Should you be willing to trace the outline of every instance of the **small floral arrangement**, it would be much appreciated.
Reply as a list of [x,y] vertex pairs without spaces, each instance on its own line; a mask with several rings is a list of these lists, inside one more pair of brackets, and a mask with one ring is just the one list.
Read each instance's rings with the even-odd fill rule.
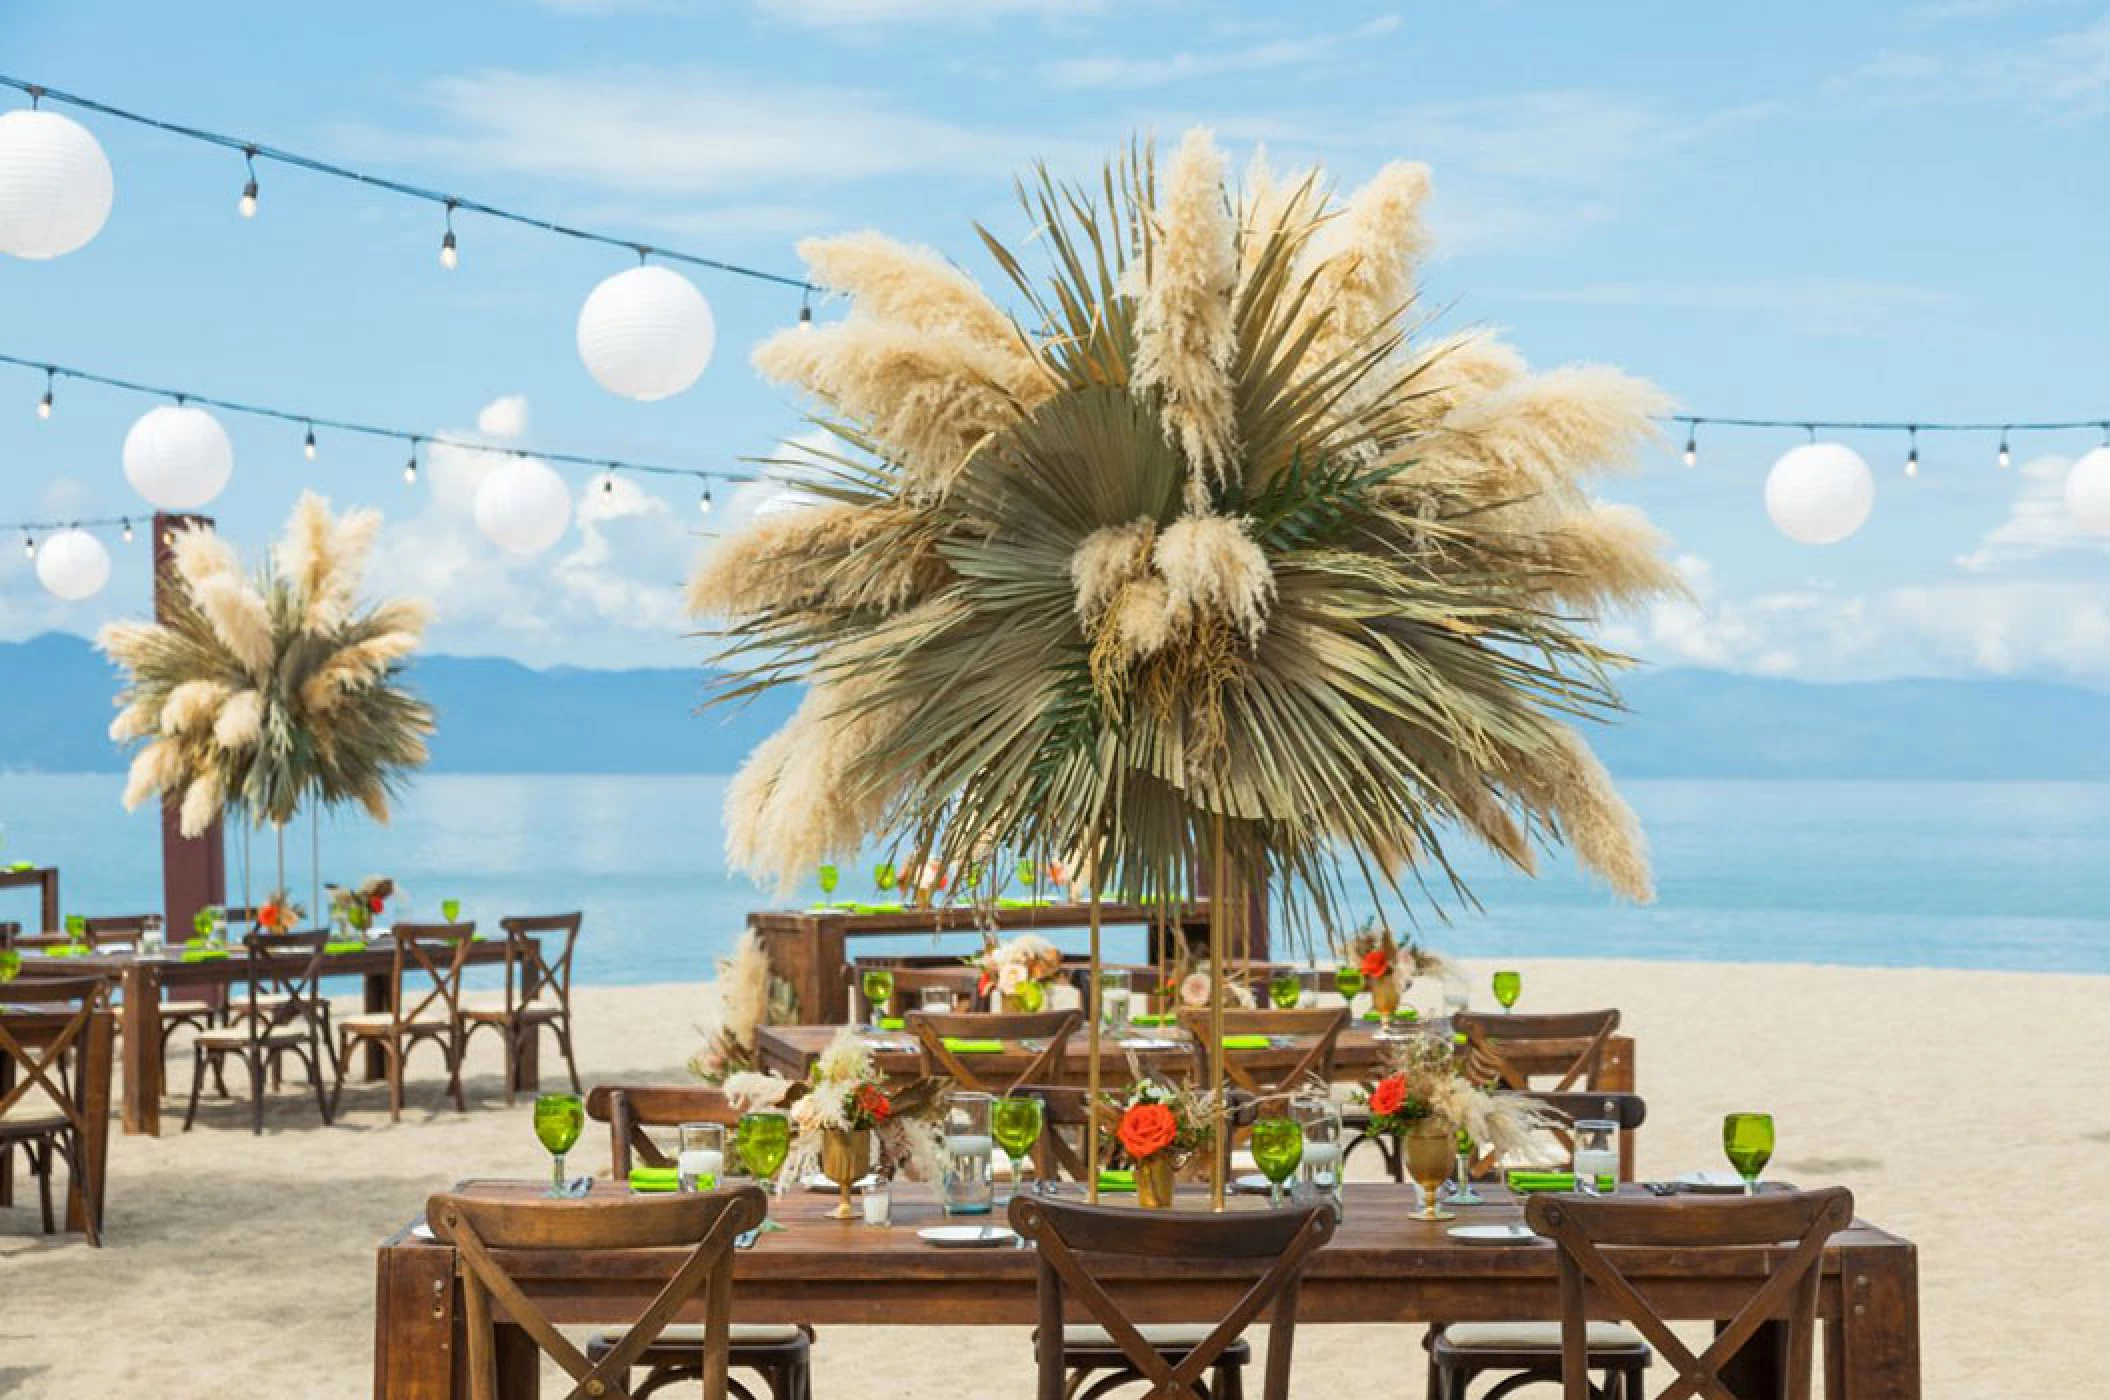
[[1222,1110],[1213,1095],[1147,1078],[1138,1078],[1124,1097],[1116,1099],[1115,1137],[1120,1147],[1120,1156],[1132,1166],[1167,1155],[1176,1167],[1208,1142]]
[[967,961],[980,972],[977,995],[985,998],[993,992],[1011,1001],[1045,1003],[1045,985],[1060,976],[1062,963],[1061,952],[1046,939],[1030,934],[1023,934],[1001,944],[985,933],[983,950]]
[[293,932],[306,916],[306,910],[291,899],[283,888],[272,892],[256,913],[256,927],[267,933],[282,934]]
[[[1189,953],[1183,948],[1172,966],[1169,980],[1160,990],[1160,1004],[1169,1002],[1186,1009],[1202,1009],[1210,1005],[1214,981],[1214,969],[1207,960],[1191,961]],[[1225,996],[1227,1004],[1245,1008],[1252,1008],[1258,1005],[1252,989],[1234,973],[1226,979]]]
[[1443,955],[1410,939],[1402,941],[1386,926],[1372,920],[1349,937],[1347,948],[1349,957],[1369,983],[1387,979],[1433,977],[1444,978],[1453,974],[1454,968]]
[[365,932],[384,911],[388,900],[398,894],[393,878],[369,875],[351,888],[325,884],[332,918],[353,930]]
[[1547,1108],[1525,1095],[1489,1092],[1470,1081],[1450,1041],[1433,1035],[1415,1034],[1399,1042],[1385,1055],[1381,1076],[1360,1098],[1370,1112],[1370,1132],[1398,1136],[1422,1122],[1434,1120],[1452,1132],[1463,1131],[1478,1143],[1500,1155],[1530,1152],[1535,1138],[1556,1120]]
[[816,1060],[808,1079],[794,1082],[752,1071],[728,1076],[723,1084],[729,1100],[742,1109],[782,1106],[786,1111],[794,1137],[783,1170],[785,1179],[796,1180],[814,1171],[820,1162],[824,1138],[831,1133],[870,1131],[878,1144],[880,1173],[935,1181],[943,1175],[944,1163],[940,1118],[947,1082],[936,1077],[919,1079],[889,1091],[868,1050],[853,1029],[845,1027]]

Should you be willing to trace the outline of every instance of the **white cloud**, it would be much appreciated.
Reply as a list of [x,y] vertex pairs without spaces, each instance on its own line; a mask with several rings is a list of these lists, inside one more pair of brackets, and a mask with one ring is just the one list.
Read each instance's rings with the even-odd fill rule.
[[335,142],[349,157],[414,162],[453,169],[498,170],[644,195],[700,197],[917,174],[957,177],[1009,174],[1035,156],[1058,160],[1083,153],[1041,131],[968,126],[906,110],[881,91],[776,80],[773,75],[697,68],[638,67],[583,73],[532,73],[495,69],[437,79],[425,91],[437,118],[435,135],[362,126],[339,127]]
[[1775,320],[1800,333],[1821,336],[1862,336],[1887,331],[1906,313],[1944,304],[1950,299],[1942,289],[1915,284],[1840,277],[1802,277],[1745,281],[1661,283],[1640,282],[1597,284],[1568,290],[1507,292],[1509,299],[1530,303],[1676,310]]
[[515,394],[500,397],[485,406],[479,413],[477,423],[478,431],[484,435],[500,438],[518,438],[526,433],[528,422],[528,402],[524,395]]
[[1990,531],[1971,552],[1956,561],[1968,571],[1983,572],[1998,570],[2060,552],[2074,550],[2110,555],[2110,536],[2086,533],[2074,520],[2064,501],[2064,485],[2074,459],[2050,454],[2024,463],[2019,469],[2019,486],[2007,518]]
[[2110,115],[2110,16],[2080,28],[2062,31],[2006,48],[1975,47],[1960,57],[1917,51],[1887,51],[1855,69],[1827,82],[1825,90],[1835,95],[1871,97],[1879,101],[1906,104],[1971,100],[2017,107],[2056,120],[2083,124]]
[[[430,445],[420,482],[425,492],[422,509],[383,528],[370,576],[377,591],[427,596],[437,607],[430,645],[437,652],[510,655],[532,664],[624,665],[679,664],[684,658],[681,594],[684,578],[698,547],[697,516],[619,475],[608,492],[601,477],[576,481],[575,528],[545,553],[524,559],[505,553],[478,532],[472,516],[475,488],[502,457],[437,443]],[[526,404],[498,400],[480,418],[526,415]]]
[[1144,88],[1201,78],[1302,67],[1337,59],[1359,42],[1396,31],[1400,17],[1386,14],[1347,31],[1260,42],[1241,48],[1205,52],[1187,51],[1148,57],[1095,56],[1061,60],[1042,65],[1042,75],[1057,86],[1076,88],[1097,87]]

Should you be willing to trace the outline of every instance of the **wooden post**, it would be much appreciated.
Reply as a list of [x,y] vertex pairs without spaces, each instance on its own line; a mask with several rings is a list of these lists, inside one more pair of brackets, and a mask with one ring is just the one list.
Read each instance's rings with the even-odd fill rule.
[[1089,989],[1087,1001],[1087,1046],[1088,1050],[1086,1127],[1088,1200],[1095,1205],[1099,1198],[1100,1149],[1099,1126],[1101,1086],[1101,906],[1102,897],[1096,836],[1095,847],[1088,857],[1089,864],[1087,875],[1090,892],[1089,921]]
[[1210,897],[1210,1005],[1209,1086],[1216,1112],[1210,1183],[1211,1210],[1220,1212],[1225,1209],[1226,1182],[1230,1145],[1230,1127],[1224,1101],[1225,1059],[1224,1036],[1224,1011],[1228,941],[1225,923],[1231,909],[1223,814],[1219,811],[1214,818],[1214,841],[1212,887]]
[[[181,795],[162,799],[162,848],[164,912],[170,941],[177,944],[189,937],[196,912],[208,905],[224,905],[226,901],[224,837],[223,825],[217,818],[209,829],[196,838],[183,837],[180,830]],[[153,521],[154,609],[157,620],[167,622],[171,601],[174,531],[185,526],[213,526],[210,516],[156,513]]]

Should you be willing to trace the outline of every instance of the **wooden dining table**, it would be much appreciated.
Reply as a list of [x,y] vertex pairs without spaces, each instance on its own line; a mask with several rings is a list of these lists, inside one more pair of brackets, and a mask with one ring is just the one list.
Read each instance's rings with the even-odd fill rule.
[[[832,1196],[796,1190],[772,1202],[772,1218],[784,1226],[735,1254],[732,1316],[736,1321],[871,1326],[1032,1326],[1037,1319],[1035,1254],[1021,1248],[941,1249],[919,1240],[918,1229],[945,1222],[930,1188],[904,1183],[895,1187],[891,1227],[831,1219]],[[1299,1300],[1300,1323],[1373,1325],[1485,1320],[1556,1319],[1559,1315],[1557,1251],[1543,1240],[1491,1247],[1458,1242],[1443,1225],[1413,1221],[1411,1187],[1359,1182],[1346,1186],[1342,1226],[1306,1268]],[[1826,1328],[1830,1400],[1916,1400],[1920,1396],[1916,1251],[1909,1241],[1858,1220],[1824,1250],[1817,1308]],[[441,1400],[468,1395],[463,1310],[454,1247],[415,1238],[408,1224],[378,1249],[374,1392],[378,1400]],[[586,1252],[495,1251],[520,1288],[559,1325],[623,1326],[633,1321],[688,1254],[686,1250],[659,1248]],[[1621,1256],[1622,1268],[1666,1318],[1710,1322],[1735,1315],[1781,1250],[1762,1248],[1637,1250]],[[1108,1261],[1101,1278],[1137,1322],[1215,1322],[1251,1280],[1226,1265],[1147,1256]],[[539,1371],[534,1345],[497,1309],[500,1394],[535,1396]],[[1754,1398],[1781,1393],[1780,1350],[1761,1338],[1745,1348],[1738,1394]],[[1021,1338],[1014,1371],[951,1391],[959,1397],[1028,1395],[1033,1385],[1032,1358]],[[1460,1212],[1474,1224],[1520,1223],[1518,1201],[1493,1184],[1486,1205]],[[1399,1368],[1401,1393],[1419,1391],[1419,1351],[1387,1346],[1366,1353]],[[456,1189],[477,1195],[522,1199],[545,1189],[540,1182],[469,1182]],[[597,1180],[586,1201],[629,1199],[628,1187]],[[1264,1198],[1235,1197],[1233,1209],[1266,1209]],[[703,1300],[697,1298],[681,1320],[701,1321]]]
[[[126,1134],[158,1136],[161,1130],[162,1042],[158,1011],[165,985],[227,989],[248,983],[250,958],[237,942],[222,956],[186,962],[182,948],[169,948],[158,954],[101,950],[70,956],[56,956],[34,949],[20,949],[22,976],[98,976],[123,989],[119,1015],[122,1031],[121,1119]],[[388,1011],[394,951],[392,942],[383,936],[357,950],[326,954],[323,978],[360,977],[363,983],[363,1009],[368,1012]],[[540,1081],[537,1036],[522,1043],[515,1089],[532,1090]],[[504,963],[506,940],[498,938],[474,941],[465,959],[470,966]],[[385,1068],[379,1046],[368,1046],[363,1072],[369,1080],[383,1078]]]
[[[107,1193],[108,1131],[112,1090],[115,1029],[115,1016],[106,1004],[91,1015],[85,1034],[74,1053],[71,1089],[85,1126],[81,1136],[82,1168],[97,1221],[105,1220],[104,1203]],[[63,1032],[74,1011],[58,1012],[42,1006],[8,1006],[5,986],[0,984],[0,1023],[19,1044],[32,1051],[42,1050]],[[0,1208],[14,1204],[14,1153],[0,1167]],[[0,1099],[14,1087],[16,1068],[10,1059],[0,1055]],[[67,1192],[66,1229],[77,1232],[85,1227],[78,1202]],[[35,1088],[26,1097],[29,1112],[38,1112]]]

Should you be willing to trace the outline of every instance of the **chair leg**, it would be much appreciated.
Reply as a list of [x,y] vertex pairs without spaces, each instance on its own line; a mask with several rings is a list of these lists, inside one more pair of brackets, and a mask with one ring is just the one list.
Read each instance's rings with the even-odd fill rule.
[[392,1037],[384,1042],[388,1080],[391,1124],[400,1123],[404,1092],[404,1060],[406,1047],[398,1040]]
[[332,1086],[325,1111],[325,1121],[333,1120],[338,1111],[352,1047],[357,1038],[348,1031],[343,1031],[340,1036],[338,1052],[335,1061]]
[[320,1055],[318,1046],[312,1045],[300,1051],[301,1058],[307,1067],[310,1083],[313,1088],[322,1120],[327,1127],[332,1124],[331,1105],[326,1094],[319,1062]]
[[1215,1369],[1216,1374],[1213,1400],[1243,1400],[1242,1381],[1243,1367],[1235,1364],[1219,1364]]
[[54,1147],[46,1141],[32,1160],[33,1168],[38,1178],[43,1232],[47,1235],[56,1233],[56,1221],[53,1206],[51,1177],[54,1169]]
[[450,1030],[442,1044],[448,1060],[450,1093],[458,1112],[466,1113],[466,1105],[462,1075],[462,1066],[465,1053],[465,1043],[459,1031]]
[[568,1014],[551,1023],[556,1032],[559,1048],[565,1059],[570,1081],[575,1094],[583,1093],[580,1078],[575,1061],[570,1033],[569,1018]]
[[193,1079],[190,1089],[183,1127],[183,1131],[188,1132],[192,1128],[199,1102],[201,1088],[206,1071],[205,1065],[208,1053],[203,1045],[194,1045],[194,1056]]
[[[249,1072],[252,1107],[252,1136],[261,1136],[263,1129],[264,1103],[264,1081],[268,1063],[261,1052],[257,1051],[245,1056],[245,1064]],[[275,1056],[270,1063],[275,1066]]]

